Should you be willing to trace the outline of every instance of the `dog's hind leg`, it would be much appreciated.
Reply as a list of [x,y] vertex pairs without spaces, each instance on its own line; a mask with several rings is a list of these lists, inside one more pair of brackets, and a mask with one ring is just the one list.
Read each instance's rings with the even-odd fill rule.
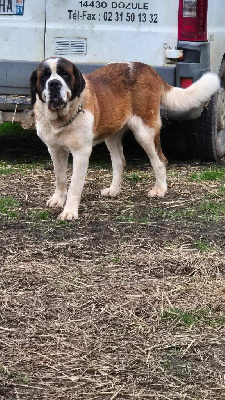
[[113,135],[109,137],[105,140],[106,145],[110,153],[112,164],[113,172],[113,176],[112,181],[110,187],[106,188],[101,191],[102,196],[116,197],[120,192],[121,188],[123,169],[124,165],[126,164],[125,162],[125,158],[123,152],[122,142],[121,141],[124,130],[120,130]]
[[150,125],[145,124],[140,117],[134,116],[130,120],[128,125],[132,130],[136,139],[146,152],[150,160],[155,174],[156,180],[155,186],[148,193],[148,197],[163,197],[167,190],[166,175],[166,165],[167,161],[162,152],[160,142],[160,133],[161,123],[159,117],[156,122]]
[[56,182],[56,186],[55,191],[53,195],[47,202],[47,206],[52,207],[63,207],[66,199],[67,187],[67,173],[68,157],[69,153],[67,151],[60,147],[48,147],[48,149],[52,159],[54,168]]

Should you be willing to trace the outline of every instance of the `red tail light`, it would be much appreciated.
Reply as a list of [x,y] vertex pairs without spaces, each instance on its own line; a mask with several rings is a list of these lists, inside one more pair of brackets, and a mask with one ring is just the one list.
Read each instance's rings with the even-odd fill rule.
[[207,41],[207,16],[208,0],[180,0],[179,8],[178,25],[178,40],[197,41]]
[[193,78],[191,78],[181,77],[180,80],[180,87],[182,88],[186,88],[192,85],[193,81]]

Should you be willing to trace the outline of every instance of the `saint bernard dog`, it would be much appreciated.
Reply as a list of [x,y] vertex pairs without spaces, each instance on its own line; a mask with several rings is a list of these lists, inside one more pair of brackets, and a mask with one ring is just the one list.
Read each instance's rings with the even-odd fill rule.
[[[31,100],[34,105],[35,122],[38,136],[46,143],[53,162],[56,181],[56,187],[53,195],[47,202],[48,207],[65,207],[58,218],[65,220],[78,219],[78,210],[87,171],[89,160],[93,145],[105,141],[111,156],[113,172],[112,181],[110,187],[103,189],[101,193],[104,196],[115,197],[120,193],[123,169],[125,162],[121,140],[125,130],[130,129],[133,133],[136,139],[146,152],[151,162],[157,182],[147,195],[151,197],[163,197],[167,190],[166,177],[166,159],[162,152],[160,142],[160,104],[170,110],[186,111],[199,106],[219,89],[219,79],[217,75],[212,73],[207,73],[191,86],[185,89],[170,86],[149,66],[139,62],[121,63],[112,63],[84,76],[78,68],[71,62],[64,58],[51,57],[43,61],[32,74],[30,79],[31,89]],[[67,192],[67,165],[69,152],[73,157],[73,171],[70,185]]]

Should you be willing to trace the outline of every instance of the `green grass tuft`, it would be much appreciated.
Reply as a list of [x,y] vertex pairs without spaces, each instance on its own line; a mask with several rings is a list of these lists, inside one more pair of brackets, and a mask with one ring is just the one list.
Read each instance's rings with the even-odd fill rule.
[[143,180],[143,176],[142,178],[139,174],[135,173],[133,173],[129,175],[127,174],[126,173],[125,178],[132,183],[135,184],[138,182],[139,182]]
[[209,308],[193,310],[185,311],[180,308],[169,308],[171,309],[165,310],[161,313],[161,317],[163,321],[175,323],[179,325],[188,327],[193,326],[206,326],[225,325],[225,315],[215,315]]
[[20,135],[25,131],[19,123],[14,123],[6,122],[0,125],[0,137],[15,135]]
[[211,221],[209,220],[219,221],[219,220],[224,218],[225,216],[225,202],[207,201],[200,203],[196,208],[197,213],[196,214],[197,217],[198,213],[201,215],[204,220]]
[[8,175],[16,173],[25,174],[30,171],[34,170],[35,168],[39,166],[39,164],[37,163],[9,163],[2,161],[0,161],[0,175]]
[[49,217],[49,211],[45,210],[38,210],[32,209],[34,210],[30,210],[29,215],[30,218],[36,220],[47,220]]
[[208,170],[206,170],[200,173],[194,173],[190,176],[190,180],[205,181],[216,181],[220,180],[225,179],[225,168],[223,167],[213,167]]
[[211,251],[214,249],[211,246],[206,243],[201,241],[197,241],[196,244],[196,248],[199,250],[204,252],[205,251]]
[[225,185],[221,187],[218,189],[218,194],[219,196],[223,196],[224,198],[225,194]]
[[6,215],[11,218],[17,218],[18,214],[17,210],[14,210],[21,206],[20,205],[19,201],[15,199],[12,197],[6,197],[2,196],[4,197],[0,197],[0,213]]

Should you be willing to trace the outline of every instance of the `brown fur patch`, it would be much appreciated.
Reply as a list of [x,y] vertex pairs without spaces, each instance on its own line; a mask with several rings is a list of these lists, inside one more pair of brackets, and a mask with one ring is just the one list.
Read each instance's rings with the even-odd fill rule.
[[[157,128],[161,95],[161,88],[165,83],[158,74],[150,67],[141,63],[134,63],[130,64],[124,63],[117,63],[115,64],[110,64],[86,76],[86,80],[88,84],[89,92],[85,99],[85,105],[95,116],[94,132],[97,138],[104,138],[112,134],[122,128],[129,116],[135,115],[140,117],[144,123],[153,128]],[[87,99],[90,94],[91,100]]]

